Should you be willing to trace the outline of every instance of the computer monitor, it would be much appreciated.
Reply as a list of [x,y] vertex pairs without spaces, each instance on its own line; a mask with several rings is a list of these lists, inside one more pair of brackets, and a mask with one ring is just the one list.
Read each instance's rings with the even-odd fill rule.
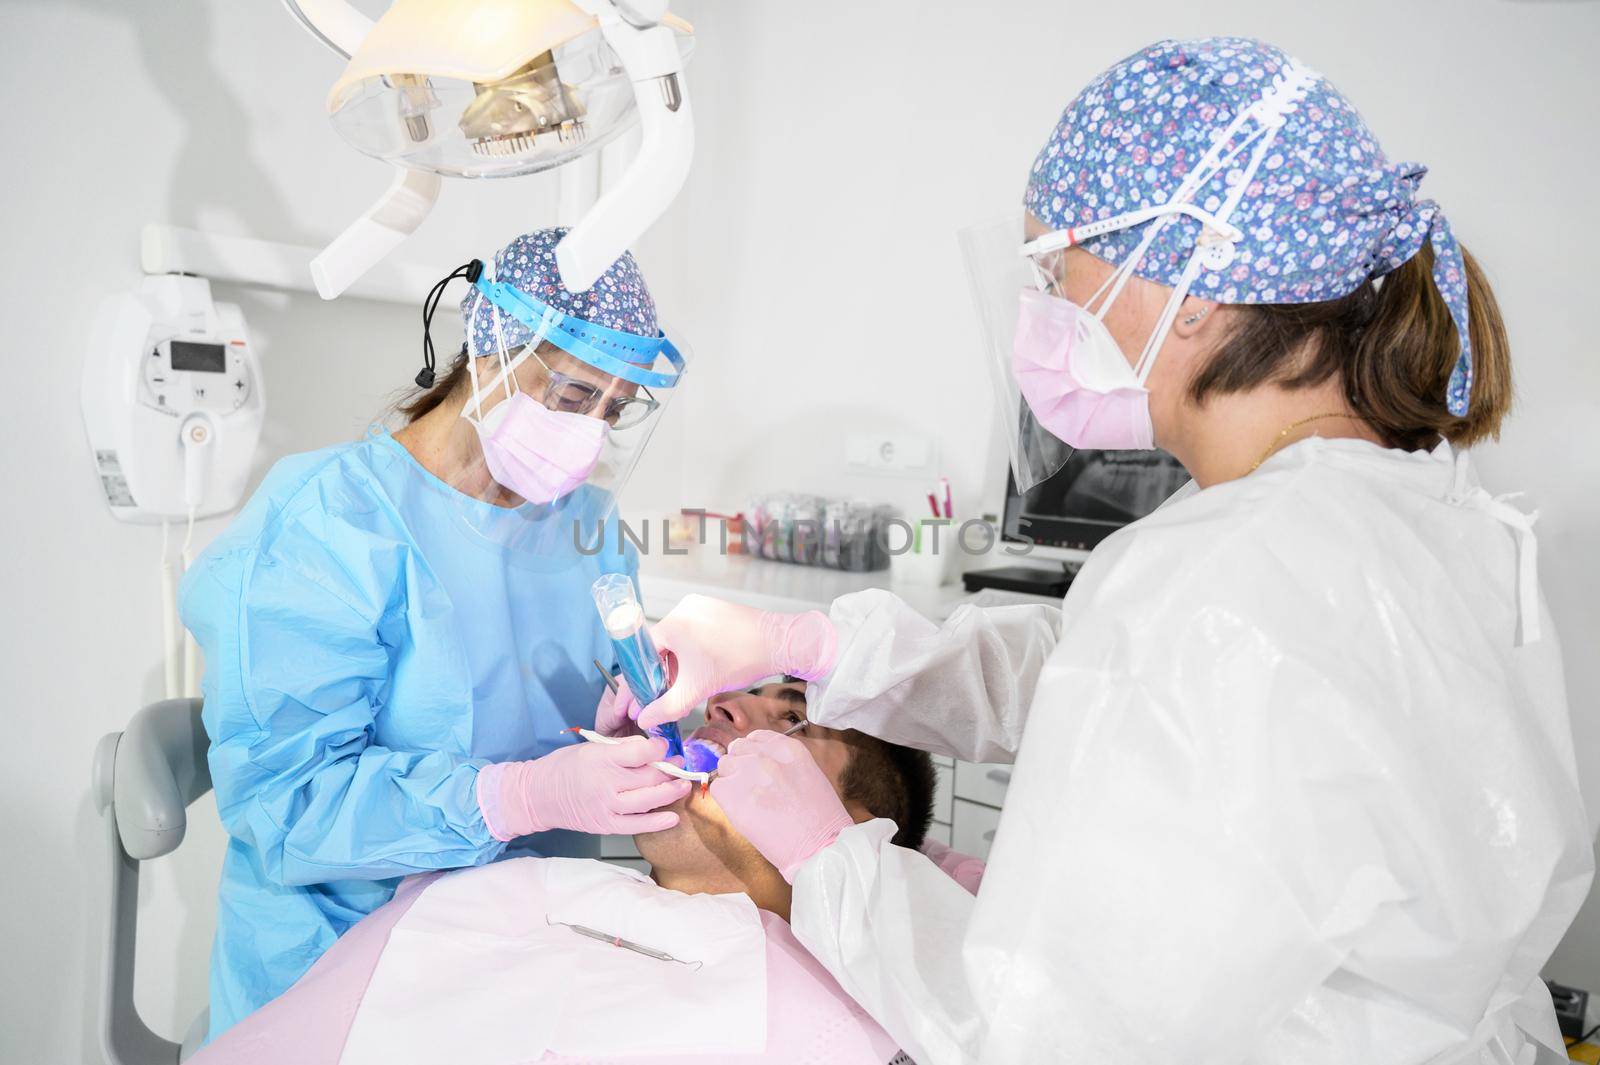
[[1175,458],[1163,451],[1110,451],[1076,449],[1055,474],[1023,494],[1017,491],[1014,476],[1008,471],[1001,539],[1008,542],[1035,544],[1037,558],[1077,560],[1116,530],[1152,512],[1190,478]]

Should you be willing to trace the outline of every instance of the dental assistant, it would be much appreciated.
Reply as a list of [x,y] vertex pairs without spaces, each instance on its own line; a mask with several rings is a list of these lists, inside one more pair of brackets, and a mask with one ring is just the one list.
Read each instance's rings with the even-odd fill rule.
[[1082,569],[1062,607],[961,608],[937,626],[882,590],[840,598],[828,613],[779,618],[704,598],[687,600],[653,631],[678,662],[677,686],[638,717],[646,725],[676,716],[702,696],[777,670],[808,677],[808,719],[975,761],[1015,763],[982,890],[972,899],[921,855],[889,845],[892,824],[852,824],[787,738],[760,732],[733,744],[711,789],[732,823],[792,881],[795,934],[917,1062],[1268,1063],[1272,1065],[1424,1065],[1553,1062],[1565,1056],[1540,971],[1583,901],[1592,875],[1591,832],[1578,792],[1559,649],[1538,592],[1533,519],[1479,486],[1464,448],[1496,435],[1512,399],[1508,344],[1491,289],[1433,201],[1418,197],[1422,166],[1390,162],[1351,104],[1321,75],[1260,41],[1216,38],[1155,44],[1110,67],[1070,103],[1035,161],[1002,271],[1032,276],[993,323],[1017,322],[996,344],[1032,418],[1016,422],[1019,485],[1048,472],[1036,460],[1071,447],[1169,450],[1195,479],[1158,511],[1107,539]]
[[460,276],[472,286],[461,307],[468,338],[457,358],[436,378],[430,338],[418,392],[399,408],[405,427],[277,462],[243,511],[189,571],[181,588],[181,616],[205,653],[204,718],[219,814],[230,838],[222,872],[210,981],[211,1038],[289,987],[347,928],[388,900],[405,874],[490,863],[515,839],[539,853],[573,853],[583,841],[560,833],[637,833],[670,828],[677,814],[658,809],[682,797],[690,786],[647,765],[665,754],[664,742],[638,737],[618,745],[574,744],[563,729],[591,723],[602,686],[591,662],[614,658],[588,592],[602,571],[636,569],[633,555],[578,549],[615,519],[614,501],[684,363],[658,326],[655,305],[631,255],[623,255],[587,293],[572,294],[561,285],[553,251],[565,231],[546,228],[517,238],[488,267],[476,262],[441,281],[425,305],[425,326],[447,283]]

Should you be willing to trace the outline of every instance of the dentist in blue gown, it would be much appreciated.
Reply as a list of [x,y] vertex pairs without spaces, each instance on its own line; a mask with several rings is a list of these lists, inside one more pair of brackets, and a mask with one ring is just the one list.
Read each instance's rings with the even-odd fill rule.
[[665,807],[689,787],[647,764],[664,756],[663,742],[638,736],[618,746],[575,743],[562,730],[591,722],[603,687],[591,661],[614,658],[588,590],[603,571],[634,572],[637,560],[596,535],[614,524],[613,501],[684,364],[658,327],[654,303],[631,255],[621,257],[589,291],[573,295],[561,285],[553,254],[562,229],[526,233],[498,252],[491,269],[474,262],[439,283],[425,307],[430,314],[448,282],[459,276],[473,285],[462,305],[468,340],[450,366],[435,377],[430,341],[418,391],[398,408],[404,427],[277,462],[246,507],[189,571],[180,590],[182,618],[205,654],[204,720],[219,813],[230,838],[222,872],[210,977],[211,1039],[286,989],[350,926],[387,901],[406,874],[491,863],[515,844],[540,853],[582,853],[585,833],[655,832],[677,823]]

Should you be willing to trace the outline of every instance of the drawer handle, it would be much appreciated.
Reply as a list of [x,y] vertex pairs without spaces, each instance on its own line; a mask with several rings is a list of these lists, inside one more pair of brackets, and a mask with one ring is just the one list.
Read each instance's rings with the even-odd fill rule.
[[1011,773],[1009,770],[997,769],[991,769],[986,774],[986,779],[1002,785],[1008,785],[1011,778]]
[[996,830],[990,830],[982,834],[982,840],[985,842],[992,842],[996,834]]

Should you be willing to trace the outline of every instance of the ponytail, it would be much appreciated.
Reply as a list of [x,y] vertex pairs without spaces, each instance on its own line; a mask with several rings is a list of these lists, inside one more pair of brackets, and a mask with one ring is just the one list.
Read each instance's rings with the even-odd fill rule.
[[1508,339],[1495,297],[1473,255],[1462,249],[1467,282],[1474,369],[1470,404],[1464,417],[1452,416],[1445,407],[1445,390],[1459,353],[1457,330],[1431,276],[1434,253],[1426,244],[1420,252],[1383,280],[1378,290],[1374,318],[1358,337],[1343,376],[1354,411],[1386,437],[1403,440],[1441,437],[1462,448],[1496,436],[1512,401],[1512,382]]
[[1190,397],[1199,405],[1210,395],[1244,391],[1269,382],[1288,389],[1311,387],[1337,376],[1352,411],[1379,433],[1388,446],[1409,450],[1429,449],[1442,438],[1461,448],[1496,436],[1512,402],[1512,378],[1508,338],[1496,299],[1475,258],[1462,247],[1467,283],[1474,370],[1470,403],[1465,416],[1453,416],[1446,407],[1446,389],[1460,349],[1451,313],[1431,278],[1434,254],[1426,242],[1416,255],[1376,283],[1370,281],[1341,299],[1307,304],[1235,305],[1236,325],[1190,385]]

